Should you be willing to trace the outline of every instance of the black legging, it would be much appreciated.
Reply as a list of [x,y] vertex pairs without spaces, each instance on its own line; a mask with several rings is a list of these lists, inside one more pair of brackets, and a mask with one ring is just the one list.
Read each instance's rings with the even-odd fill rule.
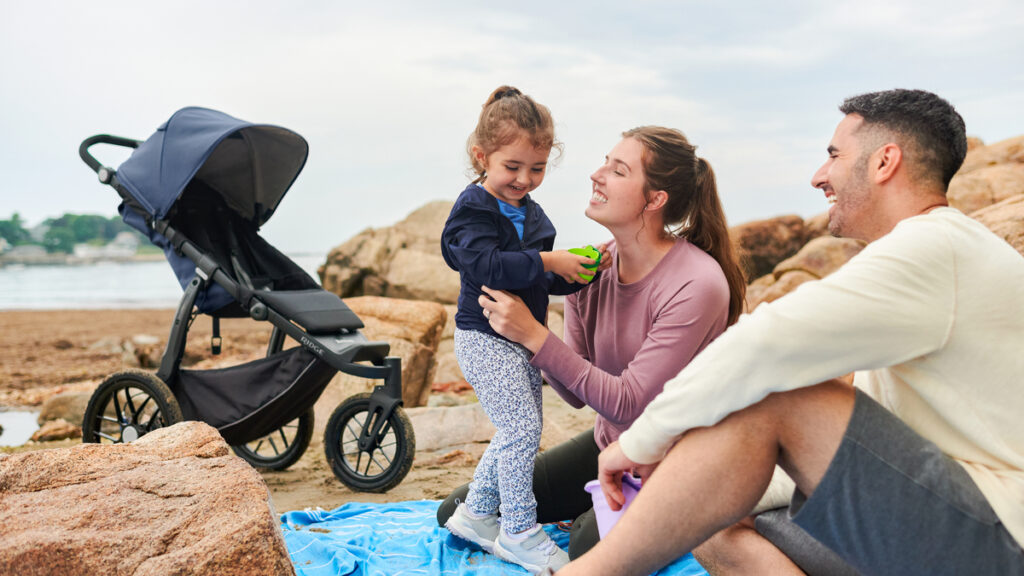
[[[583,488],[586,483],[597,478],[597,459],[600,451],[595,442],[592,428],[567,441],[536,456],[533,478],[533,489],[537,504],[537,521],[542,524],[573,519],[570,535],[569,556],[573,559],[579,557],[597,543],[599,536],[591,496]],[[459,502],[464,502],[468,491],[468,483],[455,489],[440,505],[437,514],[438,525],[442,527],[454,512]]]

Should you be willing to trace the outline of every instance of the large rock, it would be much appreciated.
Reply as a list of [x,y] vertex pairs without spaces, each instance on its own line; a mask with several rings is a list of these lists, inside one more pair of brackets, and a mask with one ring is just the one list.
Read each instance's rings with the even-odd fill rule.
[[496,430],[478,402],[464,405],[452,407],[425,407],[410,409],[407,413],[416,432],[417,451],[432,451],[457,447],[467,444],[490,441]]
[[435,302],[415,301],[368,296],[347,299],[346,303],[365,323],[363,333],[372,340],[386,340],[391,346],[391,355],[402,358],[403,398],[406,408],[425,405],[436,366],[435,357],[445,324],[447,315],[443,306]]
[[1024,255],[1024,195],[1018,195],[973,213],[970,216],[982,223],[996,234],[1004,239],[1015,249],[1020,253]]
[[[390,346],[389,355],[399,357],[402,362],[402,382],[404,407],[409,408],[426,405],[437,366],[437,351],[446,320],[445,307],[437,303],[366,296],[346,299],[346,303],[364,322],[363,334],[371,341],[387,341]],[[382,380],[366,379],[340,372],[328,385],[314,405],[315,421],[314,438],[318,439],[323,433],[329,418],[338,405],[354,394],[371,391],[374,386],[382,384]]]
[[804,271],[817,278],[823,278],[836,270],[863,249],[865,243],[858,240],[823,236],[812,240],[800,249],[798,253],[778,264],[773,271],[774,276],[778,279],[785,274],[792,271]]
[[864,243],[857,240],[836,238],[829,236],[823,236],[811,240],[794,256],[778,264],[772,273],[758,279],[749,286],[746,297],[747,311],[752,311],[761,303],[773,301],[789,293],[802,283],[823,278],[836,270],[863,249]]
[[807,240],[803,219],[793,214],[769,219],[750,222],[729,228],[729,233],[740,254],[742,265],[747,278],[757,278],[772,271],[779,262],[795,254]]
[[982,167],[965,174],[957,174],[950,183],[947,196],[950,205],[968,214],[1020,194],[1024,194],[1024,164],[1011,163]]
[[266,485],[257,472],[233,454],[214,428],[193,420],[155,431],[132,443],[111,445],[83,444],[68,448],[36,451],[0,457],[0,573],[24,576],[47,575],[73,576],[101,574],[247,576],[253,574],[290,575],[294,573]]
[[829,220],[828,210],[805,220],[805,229],[806,239],[808,242],[818,237],[831,235],[828,228]]
[[436,358],[437,367],[434,377],[434,383],[453,383],[465,380],[454,354],[454,345],[455,315],[458,308],[454,305],[445,305],[447,317],[438,347]]
[[801,270],[793,270],[777,278],[772,274],[765,275],[748,286],[745,300],[748,311],[752,311],[760,304],[774,301],[791,292],[802,283],[817,280],[816,276]]
[[[45,442],[82,437],[82,430],[79,424],[72,424],[61,418],[53,420],[49,420],[43,423],[40,428],[33,433],[29,440],[35,442]],[[81,422],[80,418],[77,422]]]
[[41,426],[46,422],[61,419],[74,423],[82,423],[92,392],[63,392],[46,399],[41,408],[36,422]]
[[435,201],[422,206],[402,221],[390,227],[366,230],[330,251],[326,262],[318,271],[324,288],[344,298],[363,295],[379,296],[450,303],[456,303],[460,286],[458,273],[447,267],[440,252],[440,235],[453,203],[449,201]]
[[958,174],[966,174],[987,166],[991,166],[999,164],[1015,163],[1020,164],[1024,163],[1024,136],[1019,136],[988,145],[975,148],[969,151]]

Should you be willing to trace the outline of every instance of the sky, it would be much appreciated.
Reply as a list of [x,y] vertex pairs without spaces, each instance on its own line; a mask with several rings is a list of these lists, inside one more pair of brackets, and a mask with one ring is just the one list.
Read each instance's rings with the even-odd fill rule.
[[[822,193],[811,188],[810,177],[823,160],[845,96],[898,87],[932,90],[952,102],[964,117],[970,134],[990,143],[1024,134],[1024,6],[1020,0],[822,2],[793,0],[759,1],[503,2],[193,1],[36,1],[2,3],[0,21],[0,220],[18,212],[31,226],[66,212],[114,215],[119,199],[77,156],[78,144],[88,136],[104,133],[144,140],[178,109],[188,106],[210,107],[248,121],[284,126],[306,137],[311,149],[305,169],[261,233],[283,252],[325,252],[368,227],[390,226],[430,200],[453,200],[470,179],[465,144],[487,95],[500,84],[514,85],[551,109],[564,150],[534,195],[558,229],[558,248],[601,242],[610,235],[582,214],[590,197],[590,176],[627,128],[654,123],[682,130],[714,168],[729,224],[789,214],[810,217],[828,209]],[[115,168],[127,157],[124,149],[100,145],[93,150],[102,163]]]

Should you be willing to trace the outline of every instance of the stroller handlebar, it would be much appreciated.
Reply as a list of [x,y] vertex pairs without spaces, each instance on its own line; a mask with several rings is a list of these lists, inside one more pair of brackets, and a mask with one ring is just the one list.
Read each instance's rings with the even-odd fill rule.
[[104,166],[89,152],[89,148],[97,144],[108,144],[132,148],[138,148],[142,141],[116,136],[103,134],[90,137],[84,140],[81,144],[79,150],[79,154],[82,160],[95,172],[99,175],[100,181],[106,184],[111,182],[110,181],[114,171]]

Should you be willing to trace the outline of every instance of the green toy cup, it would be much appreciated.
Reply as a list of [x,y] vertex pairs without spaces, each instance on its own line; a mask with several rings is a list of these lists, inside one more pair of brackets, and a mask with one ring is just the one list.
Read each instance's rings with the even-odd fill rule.
[[[590,265],[584,265],[584,267],[593,270],[597,268],[600,263],[602,253],[592,246],[589,245],[581,248],[572,248],[568,250],[570,253],[587,257],[593,259],[594,263]],[[586,275],[581,273],[577,275],[588,282],[589,282],[593,279],[593,275]]]

